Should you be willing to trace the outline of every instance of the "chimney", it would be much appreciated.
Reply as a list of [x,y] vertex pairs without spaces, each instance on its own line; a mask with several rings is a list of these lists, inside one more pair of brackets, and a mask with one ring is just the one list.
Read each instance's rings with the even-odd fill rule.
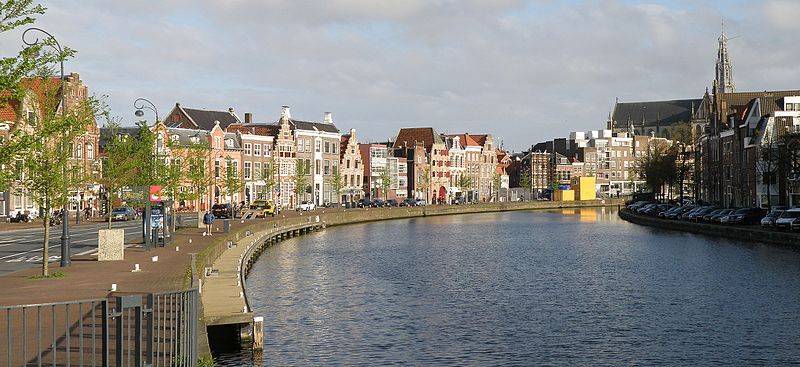
[[281,118],[282,119],[291,119],[290,108],[289,106],[285,105],[283,107],[282,105]]
[[230,107],[228,110],[229,113],[232,114],[234,113],[234,108]]
[[247,113],[244,114],[244,123],[248,124],[251,123],[252,123],[252,113],[247,112]]
[[350,131],[350,135],[351,137],[355,137],[356,130],[355,128],[351,128]]
[[333,124],[332,116],[331,112],[324,112],[324,117],[323,122],[329,124]]

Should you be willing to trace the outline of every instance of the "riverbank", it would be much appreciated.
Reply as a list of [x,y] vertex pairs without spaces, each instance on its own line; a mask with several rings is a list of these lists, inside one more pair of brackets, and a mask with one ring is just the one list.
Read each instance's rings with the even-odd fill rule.
[[623,208],[619,212],[620,218],[635,224],[659,228],[668,230],[685,232],[715,237],[719,237],[748,242],[758,242],[779,245],[796,245],[800,244],[800,233],[784,232],[773,230],[763,229],[757,226],[729,226],[723,225],[672,220],[659,218],[638,214]]

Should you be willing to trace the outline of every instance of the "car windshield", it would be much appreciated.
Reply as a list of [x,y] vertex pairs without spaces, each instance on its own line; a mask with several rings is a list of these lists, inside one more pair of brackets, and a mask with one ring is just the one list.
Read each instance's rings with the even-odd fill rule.
[[126,208],[116,208],[112,210],[112,213],[117,214],[124,214],[128,211],[127,210]]
[[800,211],[785,211],[781,216],[781,218],[800,218]]

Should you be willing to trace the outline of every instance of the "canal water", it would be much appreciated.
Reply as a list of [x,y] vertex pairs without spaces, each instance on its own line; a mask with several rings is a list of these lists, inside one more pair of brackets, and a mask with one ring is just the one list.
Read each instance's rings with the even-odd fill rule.
[[797,248],[745,243],[653,229],[623,222],[612,209],[573,209],[556,211],[530,211],[434,217],[336,227],[279,243],[263,254],[248,277],[248,293],[254,313],[265,319],[264,354],[254,361],[248,349],[216,354],[217,361],[224,366],[257,365],[363,365],[386,364],[424,365],[783,365],[800,363],[800,252]]

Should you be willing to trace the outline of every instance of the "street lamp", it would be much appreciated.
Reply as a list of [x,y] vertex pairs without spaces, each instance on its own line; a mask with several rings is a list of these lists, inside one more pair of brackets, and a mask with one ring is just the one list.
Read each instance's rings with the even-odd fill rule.
[[[37,37],[31,41],[25,37],[31,32],[40,32],[47,36],[53,43],[43,43],[50,46],[58,52],[58,57],[60,65],[61,95],[61,110],[62,118],[65,117],[67,107],[65,103],[65,97],[64,60],[64,55],[63,50],[54,36],[48,32],[38,27],[30,27],[23,32],[22,37],[23,43],[28,46],[34,46],[39,44],[40,39]],[[63,209],[61,247],[61,258],[60,263],[61,267],[66,267],[70,266],[70,246],[69,223],[68,219],[69,215],[68,187],[66,177],[66,156],[67,154],[66,145],[61,147],[65,160],[65,164],[62,168],[62,174],[64,178],[64,196],[67,200],[64,205]],[[47,262],[47,259],[42,260]]]
[[[143,235],[146,249],[150,250],[152,244],[151,237],[151,233],[152,233],[150,213],[151,209],[151,198],[149,186],[145,191],[145,208],[143,218]],[[155,120],[154,125],[159,122],[159,118],[157,109],[153,103],[144,98],[137,98],[134,102],[135,116],[140,117],[144,116],[144,109],[150,109],[155,115]],[[148,169],[153,170],[152,166]]]

